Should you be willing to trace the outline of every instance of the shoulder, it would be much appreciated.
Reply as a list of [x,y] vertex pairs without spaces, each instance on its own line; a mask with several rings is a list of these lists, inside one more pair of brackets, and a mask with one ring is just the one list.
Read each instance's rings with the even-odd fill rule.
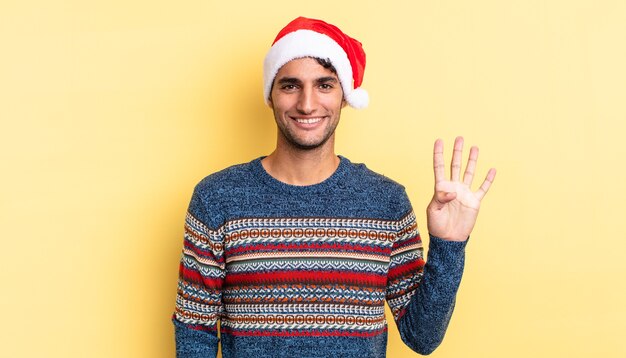
[[404,193],[405,189],[403,185],[384,175],[376,172],[370,169],[363,163],[354,163],[350,162],[350,172],[347,178],[349,182],[355,186],[378,191],[382,191],[390,194],[394,194],[398,195]]
[[257,159],[250,162],[234,165],[211,174],[203,178],[195,187],[195,192],[202,194],[210,194],[214,195],[219,194],[225,194],[234,189],[243,186],[242,184],[248,183],[252,178],[251,166]]
[[381,209],[396,213],[397,214],[404,215],[411,210],[411,205],[403,185],[384,175],[376,172],[370,169],[363,163],[350,163],[350,168],[349,173],[346,177],[346,187],[362,195],[366,195],[371,198],[373,202],[376,202]]
[[223,209],[227,207],[245,194],[246,188],[255,179],[250,168],[256,160],[247,163],[234,165],[209,175],[205,177],[195,186],[189,208],[189,212],[195,217],[211,228],[216,228],[223,224],[226,219],[226,214]]

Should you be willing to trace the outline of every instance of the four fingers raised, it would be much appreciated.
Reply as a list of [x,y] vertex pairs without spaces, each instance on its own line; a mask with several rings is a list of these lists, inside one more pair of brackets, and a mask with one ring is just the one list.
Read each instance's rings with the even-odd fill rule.
[[[433,159],[433,163],[435,184],[445,180],[445,169],[443,149],[443,140],[437,139],[434,144]],[[458,136],[455,140],[451,163],[450,181],[461,181],[460,177],[462,157],[464,141],[463,137]],[[463,177],[463,183],[469,186],[472,184],[476,168],[479,151],[477,146],[471,147],[465,171]],[[476,193],[479,200],[483,198],[488,191],[496,175],[496,170],[492,167],[488,172],[485,179]]]

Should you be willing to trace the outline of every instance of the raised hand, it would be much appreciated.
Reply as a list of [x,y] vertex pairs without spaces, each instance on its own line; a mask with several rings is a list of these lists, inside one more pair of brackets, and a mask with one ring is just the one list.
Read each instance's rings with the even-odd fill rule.
[[477,191],[472,192],[471,187],[477,162],[479,149],[475,146],[471,148],[462,182],[460,176],[464,139],[458,136],[455,141],[451,164],[450,180],[445,180],[445,167],[443,155],[443,141],[439,139],[435,141],[433,158],[435,181],[435,192],[427,210],[427,225],[430,234],[445,240],[456,241],[465,241],[469,236],[475,224],[480,207],[481,201],[488,191],[495,178],[496,171],[493,167],[489,170],[485,179]]

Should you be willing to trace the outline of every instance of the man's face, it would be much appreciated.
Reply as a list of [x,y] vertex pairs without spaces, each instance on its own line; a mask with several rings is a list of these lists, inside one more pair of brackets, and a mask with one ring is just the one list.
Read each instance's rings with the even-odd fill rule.
[[315,149],[334,139],[334,133],[340,117],[341,109],[345,104],[343,100],[343,92],[337,75],[322,66],[314,58],[303,58],[290,61],[281,68],[275,77],[270,97],[270,102],[279,131],[279,145],[283,143],[299,149]]

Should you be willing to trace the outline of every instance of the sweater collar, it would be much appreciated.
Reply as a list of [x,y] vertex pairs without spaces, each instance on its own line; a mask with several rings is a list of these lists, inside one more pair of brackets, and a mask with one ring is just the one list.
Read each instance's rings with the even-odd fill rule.
[[255,177],[257,178],[269,187],[277,191],[292,194],[310,194],[327,192],[341,185],[347,174],[350,162],[347,158],[339,155],[340,162],[338,167],[332,175],[323,181],[317,184],[301,186],[288,184],[278,180],[270,175],[262,166],[261,161],[265,156],[259,157],[251,162],[251,169]]

